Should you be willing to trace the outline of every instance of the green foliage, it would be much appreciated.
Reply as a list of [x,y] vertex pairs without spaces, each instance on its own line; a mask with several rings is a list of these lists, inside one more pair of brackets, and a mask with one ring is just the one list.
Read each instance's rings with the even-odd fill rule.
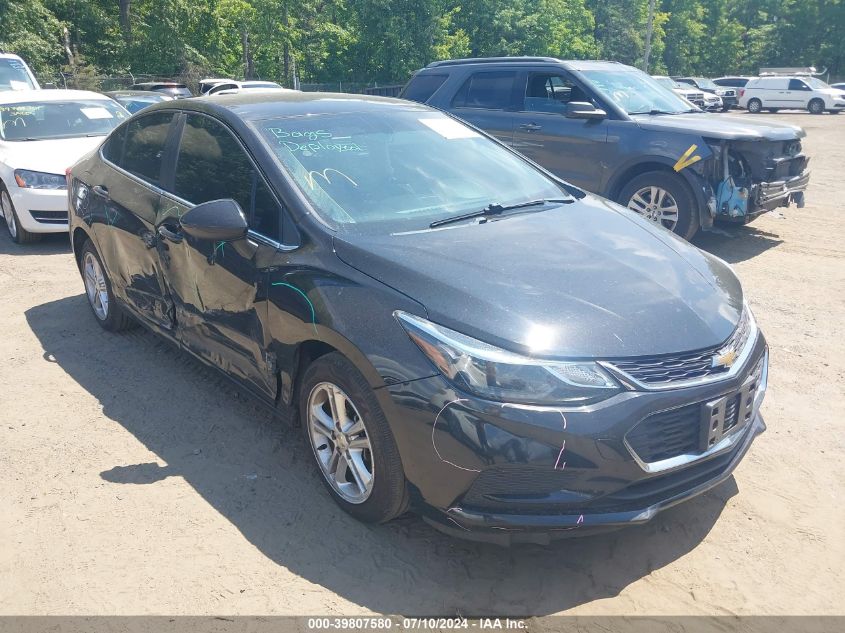
[[[95,85],[98,73],[194,77],[202,75],[251,76],[291,83],[295,74],[304,82],[402,82],[416,69],[436,59],[491,55],[545,55],[566,58],[602,58],[643,66],[648,0],[0,0],[0,47],[21,54],[40,76],[54,78],[61,69],[87,85]],[[845,0],[657,0],[649,71],[676,74],[754,73],[762,65],[812,65],[830,69],[832,75],[845,75]],[[128,9],[128,21],[121,21],[121,6]]]

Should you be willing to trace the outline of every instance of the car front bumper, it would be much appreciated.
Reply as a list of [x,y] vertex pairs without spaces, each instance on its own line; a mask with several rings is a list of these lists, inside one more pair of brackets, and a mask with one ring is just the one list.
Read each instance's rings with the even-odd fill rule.
[[[766,388],[768,352],[761,333],[741,370],[732,378],[697,386],[661,391],[628,391],[596,405],[567,409],[514,405],[485,401],[456,391],[440,376],[385,387],[382,401],[397,440],[415,508],[432,525],[455,536],[504,544],[519,542],[546,543],[554,539],[581,535],[649,521],[660,511],[704,492],[728,478],[753,441],[766,427],[758,411]],[[665,429],[666,436],[690,431],[697,436],[708,422],[696,412],[725,396],[732,397],[748,385],[757,367],[764,367],[746,420],[711,449],[645,464],[629,441],[633,429],[677,413],[678,419]],[[691,411],[685,419],[679,412]]]
[[67,189],[40,189],[22,188],[13,185],[8,189],[21,227],[32,233],[59,233],[68,231],[68,200]]

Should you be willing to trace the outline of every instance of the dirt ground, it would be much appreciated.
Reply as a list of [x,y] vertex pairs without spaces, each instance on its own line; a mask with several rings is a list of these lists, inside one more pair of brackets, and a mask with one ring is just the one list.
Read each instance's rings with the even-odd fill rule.
[[806,207],[766,215],[746,227],[702,235],[695,242],[734,265],[771,347],[770,388],[763,408],[768,427],[729,481],[709,493],[660,515],[651,524],[605,535],[561,542],[549,547],[525,546],[508,549],[463,542],[441,535],[413,516],[376,528],[359,524],[338,510],[323,489],[299,434],[269,420],[263,410],[213,373],[143,330],[115,336],[101,331],[90,314],[65,236],[56,236],[35,246],[19,247],[0,234],[0,614],[339,614],[543,615],[564,612],[584,614],[845,614],[845,517],[843,491],[845,480],[845,217],[845,116],[780,114],[771,118],[805,126],[813,176]]

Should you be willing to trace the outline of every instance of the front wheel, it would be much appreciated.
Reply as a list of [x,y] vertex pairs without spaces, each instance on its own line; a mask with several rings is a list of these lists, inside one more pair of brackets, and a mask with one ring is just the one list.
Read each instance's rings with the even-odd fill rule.
[[21,227],[17,215],[7,189],[3,188],[0,192],[0,210],[5,221],[8,233],[14,242],[20,244],[32,243],[37,241],[41,238],[39,234],[30,232]]
[[749,113],[756,114],[761,112],[763,108],[761,100],[756,98],[752,98],[754,99],[750,99],[747,105],[747,109]]
[[339,353],[331,353],[321,357],[309,366],[304,375],[299,395],[300,420],[325,485],[338,505],[355,518],[368,523],[383,523],[401,515],[408,508],[408,490],[398,450],[384,414],[372,389],[364,377],[352,363]]
[[811,100],[808,105],[808,110],[811,114],[815,114],[819,115],[824,113],[825,109],[825,105],[823,100],[817,98]]
[[634,178],[625,185],[620,192],[618,202],[647,219],[689,240],[695,235],[699,227],[698,213],[694,199],[686,184],[677,176],[667,172],[656,171],[642,174]]

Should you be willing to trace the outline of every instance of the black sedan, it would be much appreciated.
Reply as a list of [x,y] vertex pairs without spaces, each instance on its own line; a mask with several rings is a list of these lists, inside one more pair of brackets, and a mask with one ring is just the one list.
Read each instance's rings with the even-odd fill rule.
[[384,522],[412,509],[445,532],[498,542],[537,541],[648,521],[660,510],[703,492],[727,478],[764,426],[759,410],[767,381],[767,348],[731,268],[629,210],[570,186],[470,126],[429,107],[400,100],[335,94],[263,93],[164,103],[150,107],[115,130],[101,148],[74,165],[69,176],[70,230],[72,245],[94,316],[106,330],[117,331],[139,322],[225,374],[300,427],[329,492],[343,509],[363,521]]

